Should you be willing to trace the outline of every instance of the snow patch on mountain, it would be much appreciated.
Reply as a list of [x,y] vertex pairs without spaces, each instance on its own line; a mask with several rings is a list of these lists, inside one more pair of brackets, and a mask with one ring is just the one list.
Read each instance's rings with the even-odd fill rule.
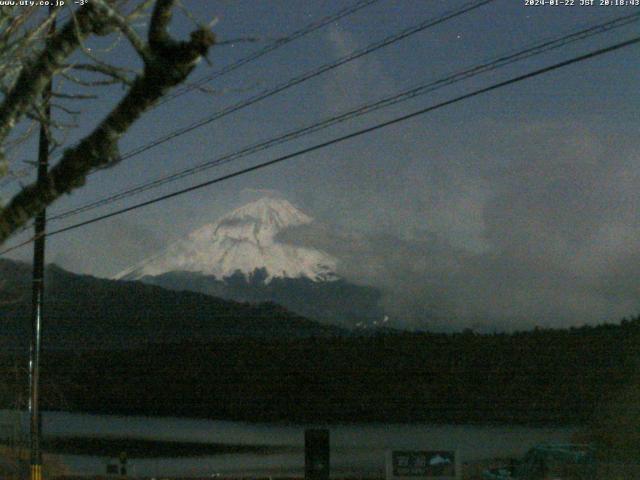
[[231,275],[238,271],[248,275],[259,269],[265,268],[268,281],[275,277],[297,278],[305,277],[315,281],[336,280],[337,259],[318,249],[287,244],[276,240],[276,235],[287,228],[312,223],[313,219],[295,207],[289,201],[279,198],[263,198],[238,208],[214,223],[205,225],[191,233],[185,238],[174,243],[159,254],[127,269],[115,276],[115,279],[137,279],[147,276],[154,276],[173,271],[187,271],[213,275],[220,279]]

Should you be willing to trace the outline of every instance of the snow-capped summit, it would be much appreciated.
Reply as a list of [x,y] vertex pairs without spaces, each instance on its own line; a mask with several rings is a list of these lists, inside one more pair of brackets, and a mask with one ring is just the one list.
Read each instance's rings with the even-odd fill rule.
[[238,271],[248,275],[259,269],[265,268],[268,281],[275,277],[299,278],[304,277],[317,281],[336,279],[336,259],[326,253],[316,249],[286,244],[276,240],[277,234],[286,228],[312,223],[313,219],[284,199],[267,197],[245,205],[224,216],[215,223],[205,225],[171,245],[158,255],[146,260],[118,274],[115,278],[137,279],[147,276],[154,276],[173,271],[197,272],[222,278],[229,276]]
[[272,245],[276,234],[287,227],[296,226],[311,223],[312,218],[303,213],[286,200],[266,197],[238,208],[225,216],[216,223],[215,235],[253,243],[263,246]]

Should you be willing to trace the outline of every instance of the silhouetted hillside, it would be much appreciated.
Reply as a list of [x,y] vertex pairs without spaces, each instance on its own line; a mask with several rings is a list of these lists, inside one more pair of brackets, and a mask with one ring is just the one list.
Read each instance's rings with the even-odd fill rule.
[[[110,281],[74,275],[52,266],[47,273],[47,306],[42,379],[45,408],[94,412],[194,416],[237,420],[338,422],[367,421],[397,422],[414,421],[445,422],[582,424],[602,418],[624,418],[610,407],[621,397],[627,406],[636,391],[640,338],[640,318],[600,326],[565,329],[538,329],[510,334],[477,335],[470,330],[455,334],[414,333],[386,330],[364,335],[324,326],[296,316],[273,304],[251,305],[225,301],[197,293],[169,291],[143,283]],[[0,275],[4,282],[0,308],[4,344],[16,342],[25,347],[28,337],[29,267],[0,260]],[[26,355],[0,355],[3,406],[8,406],[27,383],[14,368],[17,362],[26,365]],[[52,350],[51,346],[66,347],[66,351]]]
[[[292,313],[273,303],[253,305],[218,299],[207,295],[191,292],[178,292],[138,282],[113,281],[82,275],[75,275],[55,266],[49,266],[46,271],[45,304],[45,321],[43,327],[43,347],[76,349],[97,348],[129,348],[149,343],[184,342],[205,342],[220,337],[295,337],[331,335],[344,333],[340,329],[319,324]],[[30,332],[31,288],[30,269],[27,265],[0,259],[0,278],[4,284],[0,288],[0,339],[2,346],[27,349]]]
[[[90,412],[168,415],[256,421],[348,422],[369,421],[392,422],[579,424],[598,418],[628,385],[637,369],[640,318],[620,324],[564,330],[538,330],[510,335],[442,334],[399,334],[364,337],[321,337],[300,339],[230,338],[204,344],[189,343],[113,352],[50,353],[43,360],[44,397],[47,409],[62,408]],[[65,405],[55,396],[64,391]]]
[[258,269],[248,276],[239,272],[220,280],[213,276],[190,272],[171,272],[155,276],[148,276],[141,278],[144,282],[179,291],[186,290],[203,293],[226,299],[253,303],[272,302],[283,306],[289,310],[310,319],[337,324],[353,328],[359,322],[370,323],[383,320],[384,313],[379,304],[381,293],[373,287],[354,285],[342,279],[318,282],[304,277],[296,278],[276,277],[267,282],[267,270]]

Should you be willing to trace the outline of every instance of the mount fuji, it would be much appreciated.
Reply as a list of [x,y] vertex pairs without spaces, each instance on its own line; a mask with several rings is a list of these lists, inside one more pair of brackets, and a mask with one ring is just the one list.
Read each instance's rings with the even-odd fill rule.
[[372,287],[356,285],[341,278],[336,272],[339,260],[329,254],[309,246],[288,244],[279,240],[279,234],[289,228],[311,224],[315,220],[284,199],[267,197],[242,206],[214,222],[201,227],[157,254],[119,273],[115,278],[119,280],[136,280],[175,290],[190,290],[230,300],[254,303],[273,302],[308,318],[351,327],[383,318],[384,314],[379,306],[380,292]]
[[249,276],[257,270],[265,270],[267,283],[274,278],[305,278],[315,281],[328,281],[337,280],[336,269],[337,259],[317,249],[290,245],[276,241],[276,235],[286,228],[313,223],[313,219],[295,207],[287,200],[275,198],[263,198],[235,210],[213,223],[205,225],[191,233],[185,238],[174,243],[159,254],[116,275],[114,279],[139,279],[149,276],[156,276],[172,271],[193,272],[223,278],[239,273]]

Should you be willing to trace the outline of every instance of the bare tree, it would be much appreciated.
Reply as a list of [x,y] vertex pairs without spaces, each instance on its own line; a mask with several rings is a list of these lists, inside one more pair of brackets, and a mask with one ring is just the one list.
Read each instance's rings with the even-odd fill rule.
[[[0,245],[39,212],[62,195],[82,186],[91,170],[112,166],[119,161],[118,141],[139,117],[172,88],[182,83],[215,42],[215,37],[207,26],[198,26],[191,32],[189,40],[176,40],[167,32],[176,0],[145,0],[133,5],[125,0],[91,0],[75,10],[66,10],[70,17],[53,33],[47,34],[53,14],[41,20],[42,12],[28,7],[21,11],[0,9],[0,87],[4,96],[0,108],[0,144],[3,148],[0,160],[0,178],[8,170],[4,152],[25,139],[44,118],[42,97],[47,85],[55,75],[80,87],[94,87],[121,84],[126,90],[122,98],[88,135],[62,152],[60,159],[49,171],[44,182],[23,186],[0,211]],[[91,37],[106,37],[114,34],[127,41],[141,62],[143,68],[138,72],[103,61],[86,48],[86,41]],[[74,111],[56,100],[77,101],[93,97],[86,94],[54,92],[51,104],[73,117]],[[46,125],[56,147],[64,146],[64,142],[53,138],[52,130],[74,126],[49,121]],[[135,24],[150,10],[145,35],[139,34]],[[78,52],[84,54],[85,62],[72,61],[71,57]]]

